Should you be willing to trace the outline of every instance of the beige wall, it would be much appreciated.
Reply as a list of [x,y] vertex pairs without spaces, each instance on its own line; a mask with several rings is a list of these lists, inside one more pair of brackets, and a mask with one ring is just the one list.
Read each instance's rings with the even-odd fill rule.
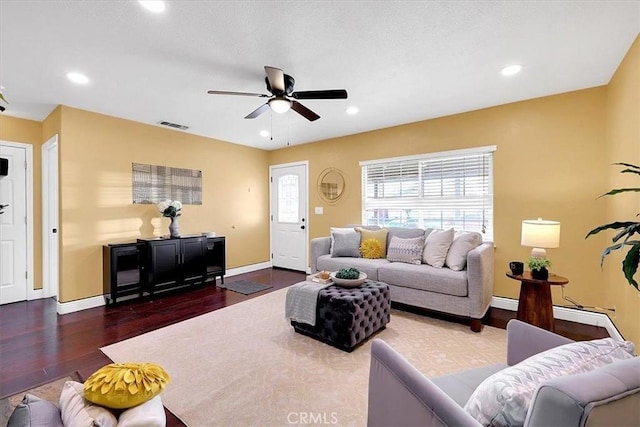
[[33,223],[34,278],[33,285],[34,289],[42,289],[42,229],[41,225],[42,221],[41,162],[42,126],[40,122],[0,115],[0,140],[23,143],[32,145],[33,153],[33,203],[34,225]]
[[[541,98],[462,114],[277,150],[270,153],[270,165],[308,159],[310,166],[310,237],[327,235],[330,226],[361,222],[361,190],[359,161],[490,145],[496,145],[494,195],[496,262],[495,295],[518,298],[519,284],[504,275],[510,260],[527,260],[531,249],[520,246],[520,228],[522,219],[541,217],[561,221],[561,248],[547,250],[553,265],[552,271],[569,278],[568,294],[585,305],[601,305],[605,291],[596,277],[601,276],[598,257],[605,238],[583,239],[587,232],[604,218],[605,206],[594,199],[605,188],[607,180],[606,166],[605,119],[606,87],[592,89]],[[319,198],[315,184],[321,170],[333,166],[345,172],[347,191],[345,198],[335,205],[328,205]],[[314,206],[324,206],[324,216],[313,215]],[[554,304],[562,304],[559,289],[554,289]]]
[[203,205],[185,205],[180,218],[181,234],[199,234],[204,231],[212,231],[227,237],[227,267],[231,268],[269,260],[268,219],[268,176],[267,153],[261,150],[241,146],[63,106],[61,112],[62,135],[60,144],[61,254],[61,282],[60,298],[64,302],[102,294],[102,244],[129,241],[142,236],[159,236],[168,233],[169,220],[160,216],[155,205],[132,205],[131,162],[203,170]]
[[[606,130],[607,140],[607,155],[608,163],[622,162],[640,165],[640,38],[637,38],[616,72],[608,87],[607,100],[607,126]],[[606,290],[607,304],[616,306],[617,310],[615,322],[623,335],[636,343],[640,343],[640,292],[628,284],[621,270],[621,263],[626,251],[617,251],[608,256],[605,262],[605,275],[600,275],[599,279]],[[640,213],[640,195],[633,193],[626,193],[607,198],[599,202],[606,205],[606,220],[597,225],[618,221],[640,220],[635,215]],[[637,175],[619,174],[619,166],[607,166],[608,180],[607,190],[613,188],[640,187],[640,180]],[[636,273],[636,280],[640,281],[640,273]],[[608,233],[607,238],[613,237],[613,233]]]

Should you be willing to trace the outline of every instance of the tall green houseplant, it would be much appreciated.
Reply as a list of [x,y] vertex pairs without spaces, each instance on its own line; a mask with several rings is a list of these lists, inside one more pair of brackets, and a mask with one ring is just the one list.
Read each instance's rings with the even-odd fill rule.
[[[600,226],[590,231],[585,238],[598,233],[604,230],[620,230],[612,239],[613,244],[602,251],[601,262],[601,267],[604,262],[605,257],[615,250],[621,250],[629,248],[622,264],[622,270],[629,284],[640,290],[638,283],[634,278],[640,263],[640,240],[631,240],[636,233],[640,236],[640,222],[636,221],[626,221],[624,222],[615,222]],[[640,177],[640,167],[632,164],[624,163],[614,163],[617,165],[625,167],[621,172],[634,174]],[[619,189],[614,189],[599,197],[612,196],[620,193],[631,192],[640,192],[640,188],[623,188]],[[639,212],[636,217],[640,216]]]

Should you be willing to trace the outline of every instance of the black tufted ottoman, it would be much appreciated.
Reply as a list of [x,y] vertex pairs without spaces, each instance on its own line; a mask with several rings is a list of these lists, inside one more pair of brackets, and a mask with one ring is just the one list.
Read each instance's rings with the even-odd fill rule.
[[296,332],[312,337],[345,351],[350,352],[367,338],[379,330],[383,329],[390,320],[390,293],[388,285],[382,282],[367,280],[360,286],[356,288],[343,288],[336,285],[332,285],[320,291],[318,297],[316,326],[312,326],[308,324],[290,321]]

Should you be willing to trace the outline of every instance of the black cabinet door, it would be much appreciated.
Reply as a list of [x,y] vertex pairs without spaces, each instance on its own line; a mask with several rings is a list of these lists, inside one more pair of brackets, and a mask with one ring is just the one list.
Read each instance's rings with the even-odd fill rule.
[[173,240],[161,240],[148,242],[149,260],[148,283],[154,285],[164,284],[173,282],[177,282],[181,279],[179,266],[180,262],[180,239]]
[[182,278],[186,281],[199,280],[203,281],[206,274],[206,239],[203,237],[197,237],[193,238],[186,238],[180,239],[181,245],[181,264]]

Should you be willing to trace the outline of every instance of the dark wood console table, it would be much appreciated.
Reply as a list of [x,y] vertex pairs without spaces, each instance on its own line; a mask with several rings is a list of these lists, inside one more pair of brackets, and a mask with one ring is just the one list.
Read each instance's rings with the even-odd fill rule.
[[521,282],[520,292],[518,306],[517,319],[553,332],[555,328],[554,323],[553,309],[550,286],[554,285],[565,286],[569,281],[567,278],[550,273],[547,280],[538,280],[531,277],[530,271],[526,271],[521,275],[514,275],[509,272],[505,273],[508,277]]
[[211,281],[215,284],[218,276],[223,284],[226,271],[226,256],[225,237],[209,237],[194,235],[172,239],[168,238],[142,238],[134,242],[103,246],[103,289],[107,304],[116,303],[118,298],[152,296],[165,291],[189,287]]

